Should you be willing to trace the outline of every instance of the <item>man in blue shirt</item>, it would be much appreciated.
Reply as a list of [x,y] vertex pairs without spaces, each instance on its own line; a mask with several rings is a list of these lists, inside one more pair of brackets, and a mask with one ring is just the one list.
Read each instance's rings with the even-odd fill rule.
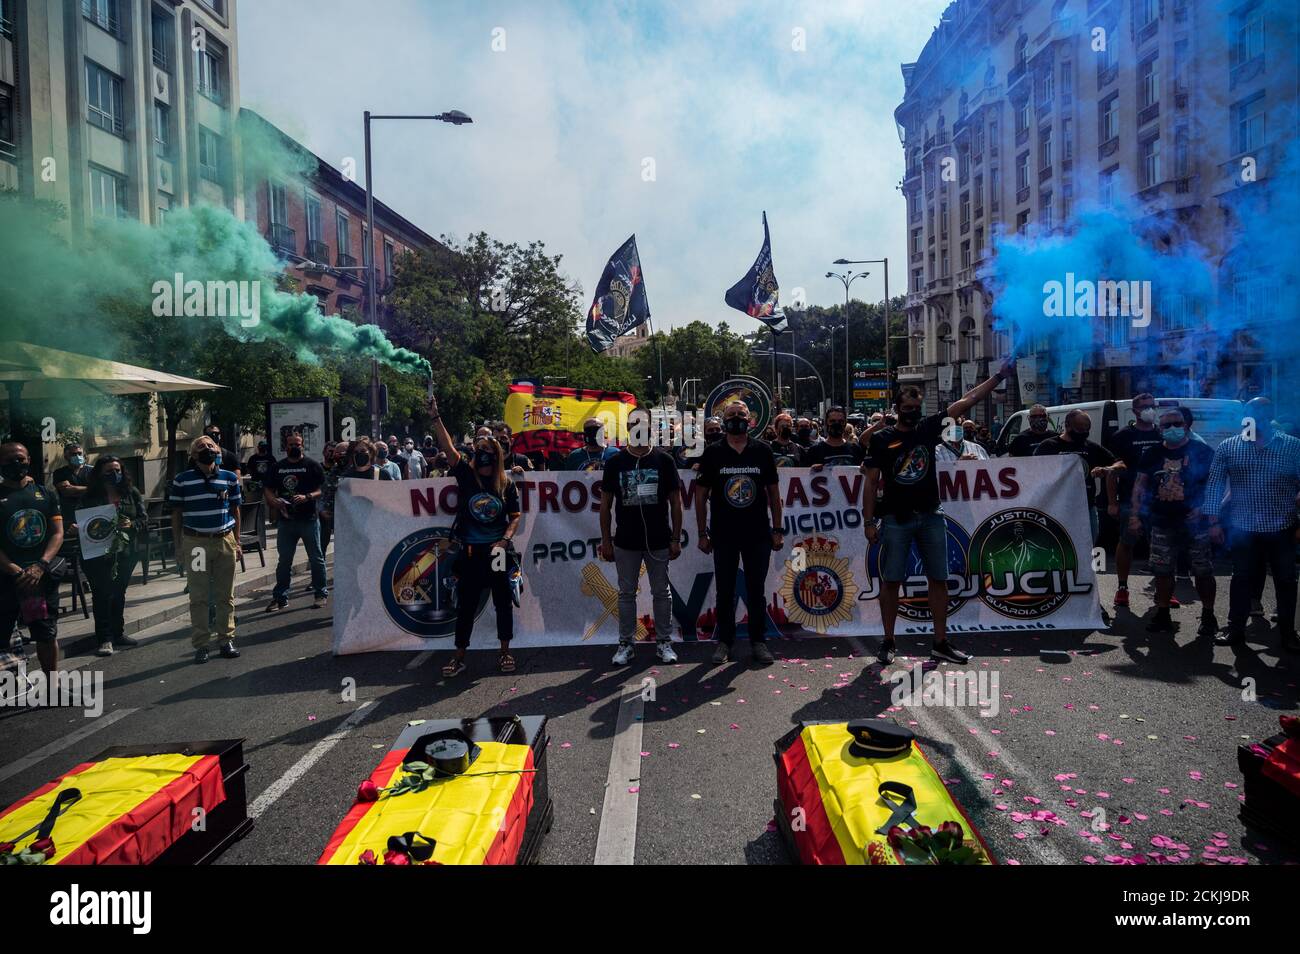
[[[1215,640],[1222,645],[1241,646],[1245,641],[1245,627],[1251,607],[1251,598],[1265,563],[1272,571],[1278,603],[1278,622],[1282,648],[1295,652],[1300,651],[1295,629],[1296,583],[1295,542],[1297,538],[1297,500],[1300,495],[1300,441],[1274,427],[1272,402],[1262,397],[1247,402],[1244,432],[1227,439],[1216,449],[1207,482],[1204,509],[1211,526],[1211,540],[1217,545],[1228,544],[1233,566],[1229,595],[1228,630]],[[1226,493],[1231,497],[1230,514],[1226,528],[1218,521]]]
[[[241,553],[239,542],[242,497],[240,480],[234,472],[222,468],[223,459],[220,447],[210,437],[202,436],[191,444],[191,466],[173,479],[168,494],[177,561],[187,572],[190,603],[191,638],[197,664],[208,662],[210,643],[215,639],[224,658],[236,658],[240,655],[234,644],[234,594],[235,568]],[[215,609],[215,634],[209,626],[209,602]]]

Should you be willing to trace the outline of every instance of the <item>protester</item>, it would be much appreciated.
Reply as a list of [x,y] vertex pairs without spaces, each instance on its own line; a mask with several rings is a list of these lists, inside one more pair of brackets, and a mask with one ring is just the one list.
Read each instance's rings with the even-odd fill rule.
[[91,589],[98,656],[110,656],[117,649],[137,646],[139,641],[125,635],[125,596],[131,574],[140,556],[141,542],[147,526],[147,514],[143,498],[124,470],[120,459],[112,455],[101,455],[96,462],[89,477],[87,492],[78,509],[112,505],[116,508],[115,525],[108,552],[97,557],[83,558],[81,562]]
[[309,560],[312,590],[314,594],[313,609],[321,609],[328,597],[325,562],[321,540],[320,520],[316,510],[325,482],[325,471],[321,464],[306,456],[302,436],[294,433],[286,441],[286,457],[275,464],[267,485],[268,498],[279,513],[277,540],[278,556],[275,585],[266,612],[275,612],[287,607],[292,567],[300,540]]
[[1137,529],[1132,526],[1130,506],[1134,498],[1133,489],[1141,457],[1148,449],[1161,446],[1163,438],[1156,426],[1155,397],[1149,393],[1140,393],[1133,398],[1131,404],[1135,420],[1131,426],[1122,428],[1111,435],[1106,445],[1109,451],[1125,465],[1118,473],[1117,503],[1111,505],[1108,511],[1111,517],[1119,522],[1120,536],[1115,553],[1117,577],[1117,590],[1114,602],[1115,607],[1127,607],[1129,603],[1128,578],[1130,573],[1134,548],[1141,537],[1147,532],[1145,523],[1140,520]]
[[379,480],[388,480],[393,479],[375,464],[375,448],[369,438],[361,437],[349,443],[343,457],[345,464],[339,478]]
[[242,477],[239,455],[233,450],[225,448],[221,443],[222,432],[219,426],[214,424],[209,424],[204,430],[204,435],[210,439],[217,447],[222,456],[222,463],[226,465],[226,469],[233,473],[238,477]]
[[324,471],[324,481],[318,503],[318,513],[322,554],[327,552],[334,525],[334,507],[338,484],[345,466],[343,462],[347,444],[330,442],[325,445],[322,464]]
[[60,658],[57,636],[57,581],[52,571],[64,537],[63,519],[57,491],[39,485],[29,475],[31,459],[27,448],[19,442],[0,443],[0,526],[6,529],[0,536],[0,646],[9,646],[20,618],[36,645],[39,662],[44,673],[49,676],[58,670]]
[[806,417],[801,417],[797,419],[795,427],[795,440],[799,445],[805,449],[811,447],[814,441],[812,425],[810,419]]
[[603,446],[601,442],[602,424],[597,418],[590,418],[583,423],[584,445],[570,452],[566,459],[564,469],[568,471],[603,471],[604,463],[617,453],[617,448]]
[[[1278,624],[1281,646],[1288,651],[1300,652],[1295,626],[1296,584],[1297,498],[1300,493],[1300,440],[1276,430],[1272,420],[1272,401],[1258,396],[1246,404],[1247,426],[1243,433],[1228,438],[1215,450],[1205,493],[1204,512],[1210,523],[1210,538],[1217,546],[1227,544],[1232,561],[1227,631],[1215,639],[1221,645],[1242,646],[1253,593],[1265,563],[1273,575],[1278,607]],[[1231,494],[1230,514],[1226,529],[1219,518],[1226,494]]]
[[420,452],[424,459],[423,464],[423,469],[427,475],[433,464],[434,459],[438,456],[439,451],[431,435],[425,435],[423,441]]
[[428,475],[427,463],[423,455],[416,450],[414,439],[409,437],[404,440],[402,447],[402,458],[406,479],[411,480],[422,479]]
[[512,429],[504,421],[496,421],[491,425],[492,435],[502,446],[505,461],[514,474],[523,473],[534,469],[533,461],[525,454],[515,453],[512,448]]
[[1103,478],[1108,506],[1117,503],[1117,484],[1115,478],[1116,472],[1123,467],[1110,452],[1100,445],[1088,439],[1092,425],[1090,416],[1077,407],[1066,414],[1065,429],[1061,435],[1050,437],[1038,444],[1034,450],[1034,456],[1050,456],[1070,453],[1079,457],[1084,480],[1086,501],[1088,506],[1092,541],[1095,546],[1099,531],[1099,515],[1094,482],[1096,478]]
[[770,443],[777,468],[802,466],[803,447],[794,438],[794,422],[792,416],[785,411],[776,416],[774,423],[775,437]]
[[978,433],[974,440],[978,445],[984,449],[985,455],[983,459],[987,459],[995,453],[996,447],[996,441],[987,424],[978,426]]
[[1009,443],[1009,457],[1028,457],[1033,455],[1038,445],[1056,435],[1051,429],[1047,410],[1042,404],[1035,404],[1028,411],[1028,430],[1022,431]]
[[[626,665],[633,656],[637,624],[637,594],[641,569],[644,564],[652,599],[658,659],[666,664],[678,662],[671,641],[673,631],[672,594],[668,572],[669,562],[681,555],[682,517],[681,486],[675,463],[670,455],[654,446],[647,413],[638,409],[629,415],[629,438],[627,446],[608,460],[603,471],[599,517],[601,530],[600,556],[603,561],[615,563],[618,582],[619,645],[613,658],[614,665]],[[616,511],[617,530],[611,533],[611,519]]]
[[[927,594],[934,632],[930,655],[935,660],[966,664],[971,657],[950,644],[946,630],[948,591],[947,523],[941,505],[933,450],[942,438],[945,418],[957,419],[1010,375],[1015,359],[1008,359],[994,375],[942,411],[923,419],[921,390],[912,384],[901,388],[897,397],[898,423],[878,431],[871,439],[863,469],[865,476],[862,511],[865,537],[871,545],[882,542],[880,605],[884,634],[876,659],[883,665],[891,665],[896,655],[895,633],[900,585],[907,579],[910,551],[915,543],[927,582]],[[877,501],[877,488],[883,486],[883,493]],[[875,524],[878,510],[881,524]]]
[[89,488],[91,469],[87,464],[82,447],[79,443],[69,443],[64,448],[63,453],[65,464],[54,471],[50,481],[59,498],[65,533],[72,535],[75,527],[75,510],[82,506],[81,501]]
[[249,456],[242,468],[242,472],[257,486],[266,485],[270,469],[275,465],[276,459],[270,452],[270,446],[268,440],[260,440],[257,445],[257,452]]
[[1174,628],[1170,612],[1176,569],[1181,556],[1188,560],[1202,605],[1199,636],[1214,636],[1219,627],[1215,615],[1216,584],[1214,579],[1209,527],[1203,515],[1205,489],[1214,455],[1207,445],[1191,441],[1180,408],[1166,408],[1160,413],[1158,430],[1163,443],[1145,448],[1135,468],[1130,500],[1125,509],[1129,516],[1127,529],[1134,544],[1150,527],[1150,569],[1156,581],[1156,613],[1146,628],[1151,632],[1171,632]]
[[389,446],[386,442],[380,441],[375,446],[375,462],[381,473],[381,478],[393,481],[400,481],[402,477],[401,470],[397,463],[389,458]]
[[970,460],[985,460],[989,459],[984,447],[968,436],[973,432],[954,423],[943,430],[942,439],[935,447],[935,461],[947,463]]
[[735,637],[735,594],[739,565],[744,562],[749,636],[753,661],[769,665],[774,659],[766,644],[767,620],[765,580],[773,551],[783,548],[784,534],[778,474],[771,448],[749,438],[749,407],[739,400],[727,404],[722,418],[727,437],[707,447],[701,458],[695,492],[698,545],[703,554],[713,553],[716,590],[716,647],[712,659],[717,664],[729,661]]
[[511,587],[512,540],[519,523],[521,509],[517,490],[509,477],[501,444],[489,434],[475,439],[471,461],[457,450],[441,419],[435,397],[429,397],[428,410],[437,439],[450,464],[450,473],[457,481],[458,513],[452,529],[460,549],[455,566],[457,607],[454,656],[442,669],[443,677],[454,678],[466,670],[465,658],[481,594],[486,587],[491,591],[500,646],[499,670],[506,674],[517,668],[509,646],[513,636],[513,601]]
[[[232,471],[221,468],[223,458],[219,445],[209,436],[194,439],[190,449],[189,468],[174,477],[168,494],[177,564],[185,568],[188,586],[192,645],[195,651],[194,662],[200,664],[208,662],[210,642],[218,641],[220,656],[236,659],[240,654],[235,647],[234,589],[236,564],[242,552],[239,540],[242,493],[239,477]],[[209,603],[215,608],[215,633],[209,627]]]
[[810,447],[803,455],[803,464],[818,472],[826,467],[860,466],[865,456],[865,450],[858,444],[850,440],[846,434],[847,416],[844,407],[833,406],[825,414],[826,436],[824,440]]

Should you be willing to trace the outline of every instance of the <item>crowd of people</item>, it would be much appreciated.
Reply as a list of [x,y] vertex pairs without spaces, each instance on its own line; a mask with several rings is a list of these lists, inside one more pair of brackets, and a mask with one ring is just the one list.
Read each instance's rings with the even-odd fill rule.
[[[613,662],[630,662],[638,629],[636,594],[643,568],[650,585],[658,658],[674,662],[668,568],[683,548],[681,470],[695,470],[696,545],[713,559],[717,589],[714,661],[725,662],[733,655],[735,586],[743,566],[749,606],[765,606],[763,587],[772,553],[784,547],[778,468],[855,468],[864,473],[863,526],[869,542],[885,541],[880,604],[885,633],[878,654],[882,664],[894,659],[898,593],[913,546],[924,570],[934,625],[933,658],[961,665],[970,658],[946,639],[947,552],[936,466],[991,459],[998,451],[989,430],[966,415],[1009,374],[1010,363],[960,399],[925,417],[919,388],[902,386],[890,411],[857,416],[832,406],[820,418],[779,411],[761,434],[754,434],[750,406],[735,400],[703,422],[703,451],[682,440],[674,424],[665,445],[638,409],[629,417],[629,440],[620,448],[605,440],[600,420],[584,421],[581,446],[563,455],[519,454],[505,422],[485,422],[463,441],[454,439],[430,398],[431,435],[327,442],[320,462],[307,455],[301,435],[291,435],[277,460],[264,440],[244,462],[223,445],[220,427],[211,424],[190,446],[188,462],[166,491],[177,562],[187,573],[194,661],[235,657],[234,589],[244,499],[261,499],[277,529],[278,564],[268,614],[287,608],[292,565],[301,544],[308,558],[314,609],[329,600],[325,555],[332,537],[338,488],[344,479],[400,481],[446,476],[457,480],[460,511],[454,525],[460,605],[475,605],[485,589],[494,600],[501,671],[515,669],[510,649],[520,564],[512,544],[521,516],[514,479],[532,470],[601,472],[600,556],[617,567],[620,643]],[[1158,407],[1152,394],[1132,398],[1132,421],[1094,442],[1092,418],[1079,408],[1065,414],[1058,432],[1041,404],[1027,410],[1028,427],[1004,448],[1010,457],[1077,456],[1094,545],[1105,513],[1115,527],[1116,608],[1130,607],[1129,577],[1139,549],[1146,546],[1154,591],[1150,633],[1175,631],[1176,577],[1191,576],[1200,605],[1199,637],[1240,648],[1250,617],[1263,617],[1262,595],[1270,575],[1276,592],[1278,640],[1282,649],[1300,651],[1295,629],[1297,544],[1300,540],[1300,439],[1291,425],[1278,423],[1267,397],[1248,401],[1242,432],[1212,448],[1196,431],[1189,407]],[[57,669],[57,591],[68,569],[59,555],[82,507],[112,505],[117,519],[109,552],[81,562],[91,589],[99,654],[137,644],[124,627],[126,583],[142,554],[147,523],[144,500],[118,457],[103,454],[90,466],[80,444],[69,443],[47,486],[34,481],[28,448],[7,442],[0,452],[0,645],[24,622],[46,671]],[[473,619],[458,621],[454,654],[442,671],[450,678],[464,672]],[[769,663],[765,613],[749,613],[748,634],[754,660]],[[1231,563],[1226,628],[1217,618],[1216,555]]]

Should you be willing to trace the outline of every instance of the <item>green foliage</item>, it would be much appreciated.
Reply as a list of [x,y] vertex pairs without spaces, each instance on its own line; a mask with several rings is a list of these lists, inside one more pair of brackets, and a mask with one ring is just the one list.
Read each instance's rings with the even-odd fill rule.
[[[722,381],[735,374],[757,374],[760,367],[750,353],[752,345],[738,334],[732,332],[726,322],[711,326],[701,321],[694,321],[686,325],[652,335],[650,343],[638,349],[631,358],[642,387],[657,398],[659,386],[659,363],[661,358],[665,385],[671,378],[680,391],[683,382],[691,378],[700,378],[699,395],[701,400]],[[689,390],[693,399],[696,393],[694,383]]]

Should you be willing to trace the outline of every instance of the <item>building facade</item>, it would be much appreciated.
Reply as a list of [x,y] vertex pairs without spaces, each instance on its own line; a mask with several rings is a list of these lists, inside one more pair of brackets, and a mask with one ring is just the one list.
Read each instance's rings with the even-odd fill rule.
[[396,264],[403,255],[439,245],[435,239],[376,198],[374,206],[376,236],[370,237],[367,221],[365,188],[320,158],[255,112],[245,109],[241,116],[241,127],[261,137],[272,137],[283,150],[299,159],[281,174],[246,174],[244,203],[247,217],[287,264],[287,273],[300,289],[318,297],[323,313],[356,315],[364,322],[368,313],[366,269],[375,255],[379,301],[376,313],[380,327],[390,330],[383,298],[391,288]]
[[[984,275],[1005,233],[1047,238],[1072,234],[1081,202],[1141,209],[1134,226],[1157,251],[1194,242],[1214,265],[1214,292],[1198,299],[1169,288],[1157,293],[1151,325],[1136,328],[1128,317],[1093,319],[1093,351],[1069,375],[1038,375],[1033,390],[1045,404],[1124,397],[1154,387],[1179,389],[1173,396],[1235,397],[1274,392],[1278,369],[1259,344],[1280,303],[1279,277],[1232,257],[1245,190],[1243,162],[1251,162],[1259,180],[1278,175],[1284,154],[1296,142],[1296,5],[1283,0],[955,0],[915,62],[902,64],[906,96],[894,113],[904,150],[908,270],[906,319],[910,359],[896,380],[923,386],[928,408],[959,395],[965,383],[981,379],[1009,353],[1012,338],[992,321],[996,303]],[[1023,406],[1017,381],[997,392],[983,413],[997,421]],[[1228,343],[1212,330],[1216,309],[1231,309],[1243,326]],[[1022,348],[1048,364],[1051,340],[1037,340]]]

